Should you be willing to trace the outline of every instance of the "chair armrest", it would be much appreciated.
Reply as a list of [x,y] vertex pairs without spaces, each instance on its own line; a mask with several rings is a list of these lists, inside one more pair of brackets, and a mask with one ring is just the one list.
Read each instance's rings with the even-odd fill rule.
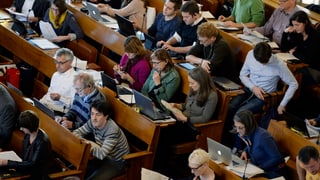
[[152,152],[144,151],[139,151],[141,152],[130,153],[126,155],[123,156],[124,161],[125,160],[128,160],[136,158],[146,157],[148,156],[152,156],[153,153]]
[[210,120],[210,121],[203,123],[198,123],[193,125],[197,128],[198,128],[210,126],[216,125],[217,124],[222,123],[222,120]]

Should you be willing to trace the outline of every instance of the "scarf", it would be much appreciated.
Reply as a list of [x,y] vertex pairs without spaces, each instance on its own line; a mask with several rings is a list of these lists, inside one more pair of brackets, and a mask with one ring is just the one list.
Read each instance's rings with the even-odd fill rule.
[[56,29],[60,28],[66,17],[67,13],[67,11],[66,11],[61,14],[57,16],[55,16],[51,8],[50,7],[49,14],[49,19],[51,23],[52,23],[55,29]]

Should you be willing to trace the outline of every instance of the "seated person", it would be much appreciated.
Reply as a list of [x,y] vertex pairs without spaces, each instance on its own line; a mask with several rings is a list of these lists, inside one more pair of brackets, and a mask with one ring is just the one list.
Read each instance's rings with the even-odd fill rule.
[[0,159],[0,167],[14,168],[19,172],[32,175],[29,179],[49,179],[48,175],[48,171],[49,163],[51,159],[51,145],[48,137],[46,133],[39,128],[39,116],[34,112],[30,110],[26,110],[20,114],[18,120],[21,132],[22,130],[25,135],[22,144],[22,152],[21,156],[22,162],[15,161],[4,159]]
[[130,88],[136,89],[136,90],[140,91],[147,78],[149,75],[151,68],[149,64],[149,55],[147,51],[144,47],[141,41],[135,36],[130,36],[125,40],[124,45],[125,54],[122,57],[118,66],[118,64],[113,67],[114,72],[117,79],[120,83],[123,82],[129,84]]
[[319,151],[313,146],[306,146],[302,148],[301,148],[298,154],[296,161],[297,172],[299,179],[304,180],[302,179],[308,180],[319,179],[320,177],[320,164]]
[[264,9],[264,4],[262,0],[235,0],[233,9],[231,15],[228,17],[222,16],[224,15],[219,16],[218,20],[224,22],[223,25],[229,27],[244,28],[244,25],[249,28],[252,28],[257,27],[263,25],[264,21],[265,14]]
[[234,127],[237,133],[237,136],[234,149],[241,154],[240,158],[246,160],[250,160],[251,163],[259,167],[264,170],[267,178],[273,178],[286,175],[284,173],[284,159],[280,153],[277,146],[275,141],[271,135],[264,129],[258,126],[256,121],[251,111],[243,110],[236,114],[233,119],[234,123]]
[[0,105],[0,151],[5,147],[7,146],[11,137],[12,132],[16,124],[17,110],[16,104],[14,100],[11,96],[10,94],[4,86],[0,84],[0,98],[2,102]]
[[209,162],[211,158],[210,157],[208,153],[202,149],[195,149],[189,156],[188,160],[188,164],[191,170],[191,172],[193,175],[192,179],[191,177],[188,179],[192,180],[199,179],[203,179],[214,180],[215,178],[215,174],[213,170],[209,167]]
[[125,0],[89,0],[90,2],[97,3],[107,4],[112,8],[116,9],[120,9],[122,4],[122,2],[123,4]]
[[123,173],[124,173],[125,161],[121,158],[125,155],[129,153],[129,146],[126,138],[123,132],[118,126],[109,116],[111,113],[111,108],[107,102],[103,100],[95,100],[91,105],[91,119],[82,126],[74,131],[73,132],[78,138],[83,138],[92,133],[95,139],[93,141],[87,140],[91,145],[91,152],[95,159],[89,160],[86,173],[86,180],[97,179],[110,179]]
[[186,1],[182,6],[180,10],[182,15],[183,21],[178,31],[175,32],[174,35],[167,40],[162,39],[161,41],[157,42],[157,46],[167,50],[169,50],[175,53],[176,54],[185,54],[191,49],[193,44],[197,41],[197,33],[196,33],[198,26],[202,23],[207,21],[201,16],[201,15],[199,11],[199,7],[195,1]]
[[186,57],[187,61],[194,64],[197,64],[213,76],[221,76],[229,78],[231,80],[236,81],[236,63],[233,54],[229,45],[223,38],[220,34],[217,28],[211,22],[206,22],[199,25],[197,30],[198,40],[199,40],[197,44],[191,48]]
[[287,66],[283,61],[278,59],[275,55],[272,55],[272,50],[270,46],[265,42],[261,42],[256,45],[253,50],[249,51],[243,66],[240,72],[240,81],[245,85],[244,93],[237,96],[232,99],[228,111],[227,116],[224,127],[224,133],[223,137],[229,137],[227,138],[223,138],[224,144],[228,145],[228,141],[232,139],[228,131],[232,129],[232,120],[235,113],[244,110],[249,110],[255,113],[260,113],[264,104],[264,94],[275,92],[277,91],[278,84],[281,79],[288,87],[282,100],[277,108],[277,112],[281,115],[285,110],[286,105],[293,96],[298,87],[298,83],[292,73]]
[[151,36],[155,37],[156,42],[157,41],[161,41],[162,40],[166,41],[177,31],[178,31],[182,21],[178,14],[177,14],[180,8],[182,3],[181,0],[166,0],[166,1],[163,7],[163,12],[158,13],[153,24],[148,28],[147,33]]
[[289,18],[296,12],[300,10],[300,9],[296,4],[296,0],[279,0],[279,8],[273,11],[272,15],[271,16],[265,24],[264,26],[254,28],[254,29],[265,36],[269,36],[272,37],[272,41],[276,42],[280,47],[281,42],[282,34],[289,24]]
[[320,32],[315,30],[307,14],[303,11],[299,11],[292,15],[289,22],[290,26],[284,31],[282,38],[281,45],[281,49],[283,52],[287,52],[293,55],[299,59],[304,63],[310,65],[302,70],[303,75],[302,86],[308,85],[319,84],[320,82],[320,62],[318,59],[318,52],[320,52],[320,48],[318,44],[320,40]]
[[146,31],[146,16],[145,18],[146,10],[146,1],[144,0],[127,0],[129,1],[124,1],[125,3],[120,7],[122,8],[116,9],[111,7],[107,4],[98,4],[98,8],[100,12],[105,13],[109,15],[114,17],[116,13],[117,14],[120,15],[124,17],[128,17],[129,20],[133,22],[137,28],[143,30],[141,31]]
[[13,3],[13,4],[10,8],[12,11],[19,12],[26,15],[28,19],[24,19],[24,21],[28,21],[30,25],[30,27],[39,33],[40,33],[39,22],[39,21],[43,19],[48,8],[49,10],[50,6],[50,1],[48,0],[35,0],[31,1],[27,0],[14,0]]
[[76,92],[72,85],[74,77],[76,74],[76,72],[72,66],[72,62],[74,58],[73,52],[66,48],[62,48],[57,50],[54,56],[57,72],[54,73],[51,79],[50,84],[48,91],[40,100],[40,102],[47,106],[51,109],[59,113],[65,113],[70,109],[73,98]]
[[51,8],[48,9],[45,15],[44,20],[45,22],[49,22],[52,26],[57,36],[56,38],[49,40],[63,47],[67,41],[70,41],[83,38],[84,35],[73,14],[67,10],[67,6],[65,2],[65,0],[53,0],[51,4]]
[[171,58],[166,50],[162,49],[158,49],[152,53],[151,57],[151,61],[153,68],[150,73],[148,77],[141,90],[142,93],[152,99],[152,100],[158,108],[164,109],[160,102],[162,99],[166,101],[170,101],[173,97],[177,91],[180,86],[180,76],[175,67],[173,63]]
[[90,106],[94,100],[101,99],[106,101],[105,97],[102,92],[100,92],[98,88],[95,86],[94,81],[92,76],[86,73],[79,73],[74,76],[73,85],[76,91],[75,96],[74,94],[73,102],[69,111],[62,117],[60,117],[56,118],[56,121],[64,127],[68,129],[73,130],[78,128],[87,122],[90,117]]

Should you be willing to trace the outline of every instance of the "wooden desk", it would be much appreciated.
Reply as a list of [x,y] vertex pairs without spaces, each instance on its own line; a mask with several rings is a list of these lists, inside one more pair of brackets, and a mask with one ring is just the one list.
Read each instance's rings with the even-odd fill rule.
[[[212,160],[210,160],[209,163],[209,167],[214,170],[216,177],[219,177],[219,179],[228,180],[242,180],[242,177],[240,177],[231,171],[226,169],[226,166],[222,164],[217,164]],[[260,177],[253,177],[249,179],[252,180],[265,180],[268,178]]]
[[12,22],[6,21],[0,21],[0,32],[1,36],[0,41],[0,45],[2,46],[14,54],[14,55],[23,60],[37,69],[42,73],[48,77],[51,77],[52,75],[56,70],[54,61],[52,55],[52,51],[45,51],[31,44],[21,37],[17,35],[11,30]]

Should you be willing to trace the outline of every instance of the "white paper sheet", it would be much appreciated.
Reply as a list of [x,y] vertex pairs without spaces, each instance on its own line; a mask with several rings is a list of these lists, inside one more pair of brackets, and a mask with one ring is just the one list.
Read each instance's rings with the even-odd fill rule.
[[49,22],[40,21],[39,24],[41,32],[44,38],[49,39],[47,40],[51,40],[57,37],[57,36],[53,28]]
[[60,47],[50,41],[44,38],[36,38],[38,39],[33,39],[29,40],[31,43],[37,46],[42,49],[53,49],[58,48]]
[[22,162],[22,159],[13,151],[2,151],[4,152],[0,152],[0,159],[5,159],[15,161]]

